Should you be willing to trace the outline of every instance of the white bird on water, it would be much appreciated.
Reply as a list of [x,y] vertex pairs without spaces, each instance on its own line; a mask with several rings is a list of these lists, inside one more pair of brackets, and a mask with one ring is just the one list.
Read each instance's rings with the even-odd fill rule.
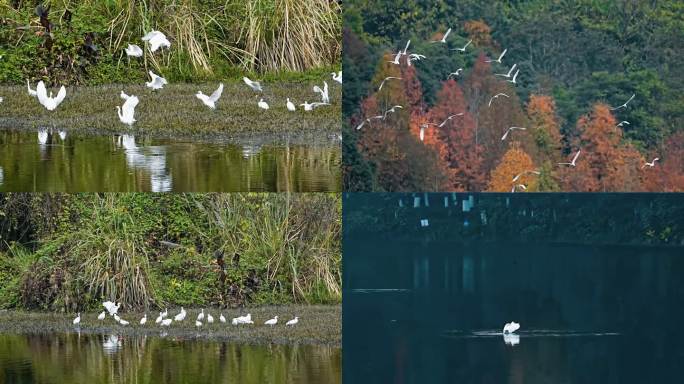
[[263,98],[262,97],[258,103],[258,107],[262,109],[267,110],[269,109],[269,107],[268,103],[265,102]]
[[278,316],[276,316],[272,319],[268,320],[263,324],[272,326],[277,324],[278,320]]
[[141,318],[139,323],[141,324],[139,325],[144,325],[147,321],[147,317],[146,313],[145,313],[143,318]]
[[296,111],[296,109],[295,105],[291,102],[289,98],[287,98],[287,102],[286,105],[288,110],[291,111]]
[[651,163],[647,162],[642,166],[642,169],[648,166],[652,168],[653,167],[657,164],[654,164],[660,159],[656,157],[650,162]]
[[581,150],[578,150],[578,151],[573,158],[571,162],[567,163],[568,162],[558,163],[558,165],[569,165],[574,167],[576,166],[576,162],[580,154]]
[[378,89],[378,93],[381,90],[387,80],[401,80],[403,79],[399,77],[395,77],[389,76],[391,77],[386,77],[381,83]]
[[286,323],[286,326],[293,326],[297,324],[298,322],[299,321],[297,316],[295,316],[295,318],[291,320]]
[[445,33],[443,36],[441,40],[431,41],[431,43],[446,43],[446,40],[450,33],[451,33],[452,29],[450,27]]
[[62,102],[66,96],[66,90],[64,86],[61,87],[56,97],[52,98],[52,91],[48,97],[47,91],[42,80],[38,84],[36,89],[37,97],[41,105],[43,105],[48,111],[52,111],[56,109]]
[[509,127],[504,134],[501,139],[503,141],[505,140],[511,131],[516,130],[521,130],[525,131],[527,129],[523,127]]
[[514,64],[510,69],[508,73],[506,74],[495,74],[495,76],[500,76],[508,78],[510,78],[514,70],[516,69],[517,65],[518,64]]
[[143,41],[147,41],[150,45],[151,52],[155,52],[162,47],[170,48],[170,42],[163,33],[155,30],[153,30],[145,35],[142,39]]
[[629,103],[635,98],[636,94],[633,94],[625,103],[617,107],[613,108],[611,108],[611,112],[613,110],[617,110],[621,108],[626,108]]
[[29,96],[36,97],[37,97],[37,93],[36,90],[31,89],[29,79],[26,80],[27,84],[27,87]]
[[340,71],[336,73],[334,72],[330,73],[332,74],[332,79],[337,82],[341,84],[342,84],[342,71]]
[[98,315],[97,319],[100,320],[104,320],[106,315],[106,313],[107,312],[103,311]]
[[318,86],[313,86],[313,91],[317,93],[320,93],[321,97],[323,103],[329,103],[329,97],[328,86],[327,82],[324,81],[324,86],[322,89]]
[[507,94],[503,93],[499,93],[497,94],[491,98],[489,102],[488,107],[491,107],[491,105],[493,101],[494,100],[501,96],[506,96],[504,97],[509,98],[509,96]]
[[472,43],[472,39],[467,43],[466,44],[464,47],[461,48],[451,49],[455,51],[465,52],[467,47]]
[[253,81],[246,77],[243,77],[243,81],[251,88],[255,91],[262,92],[262,88],[260,83],[257,81]]
[[139,99],[135,96],[129,96],[127,100],[124,102],[123,106],[116,106],[118,115],[121,122],[130,126],[137,120],[134,117],[135,109],[139,102]]
[[496,60],[486,60],[485,62],[489,63],[492,62],[496,62],[501,64],[502,63],[502,59],[505,54],[506,54],[507,50],[508,49],[505,49]]
[[75,319],[73,319],[72,323],[75,325],[79,325],[81,320],[81,318],[80,311]]
[[203,102],[203,104],[207,106],[211,109],[216,109],[216,103],[221,96],[223,91],[223,86],[221,82],[219,86],[210,96],[205,95],[202,91],[198,91],[196,97]]
[[181,307],[181,311],[174,317],[174,320],[178,322],[184,320],[184,317],[185,319],[187,312],[183,309],[185,308]]
[[133,44],[129,44],[125,51],[127,55],[127,56],[134,57],[140,57],[144,54],[143,53],[142,49],[137,45]]
[[519,328],[520,330],[520,324],[515,322],[509,322],[511,323],[507,323],[504,325],[502,333],[505,334],[510,334],[515,333]]
[[162,77],[157,75],[150,70],[149,72],[148,72],[151,78],[151,80],[150,81],[145,83],[147,87],[156,90],[162,89],[164,85],[168,84],[168,83],[166,79]]

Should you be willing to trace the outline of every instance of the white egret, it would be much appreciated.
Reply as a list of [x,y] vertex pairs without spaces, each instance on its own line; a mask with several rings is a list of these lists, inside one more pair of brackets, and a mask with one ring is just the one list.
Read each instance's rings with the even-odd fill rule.
[[165,318],[162,316],[162,312],[159,312],[159,316],[155,319],[155,323],[157,324],[161,323],[161,321]]
[[626,108],[629,103],[635,98],[636,94],[633,94],[625,103],[617,107],[613,108],[610,109],[612,110],[610,111],[615,110],[622,108]]
[[202,91],[197,91],[199,92],[195,96],[207,106],[211,109],[216,109],[215,103],[218,101],[222,94],[224,86],[221,82],[219,86],[210,96],[205,95]]
[[295,318],[291,320],[286,323],[286,326],[293,326],[297,324],[298,322],[299,321],[297,316],[295,316]]
[[382,119],[385,117],[382,115],[378,115],[380,116],[375,116],[368,118],[356,127],[356,130],[360,130],[366,123],[370,123],[372,119]]
[[207,314],[207,323],[212,324],[214,321],[214,319],[212,315],[211,314]]
[[396,109],[402,109],[404,108],[400,105],[395,105],[386,111],[383,116],[383,120],[386,119],[387,115],[390,113],[395,113],[396,111]]
[[513,76],[512,80],[508,80],[506,81],[514,84],[517,84],[517,77],[520,71],[519,68]]
[[166,79],[162,77],[157,75],[150,70],[149,72],[148,72],[151,78],[151,80],[150,81],[145,83],[147,87],[156,90],[162,89],[164,85],[168,84],[168,83]]
[[379,92],[382,88],[387,80],[391,80],[393,79],[397,80],[401,80],[403,79],[399,77],[395,77],[389,76],[391,77],[386,77],[381,83],[377,91]]
[[58,131],[58,135],[60,139],[60,140],[64,141],[65,140],[67,136],[67,132],[62,130],[60,130]]
[[97,319],[100,320],[104,320],[106,315],[106,313],[107,312],[103,311],[98,315]]
[[460,114],[456,114],[448,116],[443,122],[438,125],[436,125],[440,128],[441,128],[449,121],[454,118],[459,116],[463,116],[465,114],[463,113],[458,113]]
[[166,318],[168,315],[168,309],[166,308],[161,314],[163,318]]
[[511,334],[507,333],[503,334],[503,338],[506,345],[515,346],[519,344],[520,342],[520,336],[516,334],[512,333]]
[[170,42],[163,33],[155,30],[153,30],[145,35],[142,39],[143,41],[147,41],[150,45],[151,52],[155,52],[157,50],[162,47],[170,48]]
[[161,324],[162,326],[166,326],[169,327],[173,320],[169,318],[170,319],[166,319],[162,320]]
[[131,96],[128,95],[122,90],[120,94],[121,99],[126,100],[128,100]]
[[513,193],[518,189],[527,190],[527,186],[523,184],[516,184],[518,185],[514,185],[511,191]]
[[257,91],[262,92],[262,88],[260,83],[256,81],[253,81],[246,77],[243,77],[243,81],[251,88],[255,91]]
[[330,102],[327,82],[324,81],[324,86],[322,89],[318,86],[314,86],[312,90],[316,93],[320,93],[321,97],[321,102],[326,103],[326,104]]
[[342,71],[340,71],[336,73],[334,71],[332,74],[332,79],[337,82],[341,84],[342,84]]
[[448,77],[446,78],[449,79],[453,77],[451,76],[455,77],[460,76],[463,70],[463,68],[460,68],[455,72],[450,73]]
[[196,320],[195,323],[196,327],[200,327],[202,326],[202,322],[198,320]]
[[618,125],[617,123],[617,127],[623,127],[625,125],[630,125],[630,122],[626,121],[621,121]]
[[56,109],[62,102],[66,96],[66,90],[64,86],[61,87],[56,97],[52,98],[52,92],[49,97],[47,94],[47,91],[42,80],[38,84],[36,89],[37,97],[41,105],[43,105],[48,111],[52,111]]
[[404,52],[399,52],[403,55],[407,55],[407,52],[409,47],[411,43],[411,40],[408,40],[406,45],[403,51]]
[[139,99],[135,96],[130,96],[124,103],[122,107],[117,105],[116,107],[119,118],[122,123],[132,126],[136,120],[134,117],[135,111],[135,107],[139,104]]
[[309,103],[305,101],[302,105],[301,103],[300,106],[303,106],[305,111],[311,111],[315,109],[317,107],[325,105],[330,105],[327,103],[317,102]]
[[147,317],[146,313],[145,313],[143,318],[141,318],[139,323],[141,324],[139,325],[144,325],[147,321]]
[[287,98],[286,106],[289,111],[296,111],[296,109],[295,105],[291,102],[289,98]]
[[502,333],[505,334],[510,334],[514,333],[520,328],[520,324],[515,322],[505,323]]
[[27,87],[29,96],[36,97],[37,97],[37,93],[36,90],[31,89],[29,79],[26,80],[27,84]]
[[446,40],[450,33],[451,33],[452,29],[450,27],[445,33],[443,36],[441,40],[431,41],[431,43],[446,43]]
[[113,317],[116,322],[120,322],[121,319],[118,314],[114,314]]
[[202,309],[200,314],[198,314],[197,319],[198,321],[202,321],[203,320],[205,316],[204,311],[204,309]]
[[503,93],[499,93],[497,94],[491,98],[489,102],[488,107],[491,107],[491,105],[493,101],[494,100],[501,96],[506,96],[504,97],[509,98],[509,96],[507,94]]
[[258,103],[258,107],[262,109],[267,110],[269,109],[269,106],[267,102],[266,103],[262,97]]
[[3,97],[0,97],[0,102],[1,104],[4,100]]
[[402,55],[402,53],[400,50],[395,56],[395,57],[393,61],[389,61],[387,62],[395,65],[399,65],[400,63],[399,61]]
[[268,320],[263,324],[272,326],[277,324],[278,320],[278,316],[276,316],[272,319]]
[[529,171],[525,171],[515,176],[512,180],[513,183],[515,183],[518,179],[524,175],[529,174],[541,175],[540,174],[540,172],[535,170],[527,170]]
[[81,318],[80,311],[75,319],[73,319],[72,323],[75,325],[79,325],[81,320]]
[[181,307],[181,311],[174,317],[174,320],[178,322],[184,320],[184,317],[185,319],[187,313],[186,312],[183,307]]
[[574,167],[576,166],[576,162],[581,152],[581,150],[578,150],[571,162],[567,163],[568,162],[558,163],[558,165],[569,165]]
[[119,319],[119,324],[123,325],[121,326],[125,326],[131,323],[129,323],[129,322],[123,319]]
[[430,126],[438,126],[437,124],[431,123],[425,123],[420,126],[420,130],[419,137],[421,142],[425,141],[424,140],[424,138],[425,130]]
[[117,306],[115,302],[107,301],[102,304],[112,317],[114,315],[117,313],[120,306],[120,304],[118,305]]
[[413,61],[419,61],[426,58],[426,56],[425,55],[412,53],[408,57],[407,63],[409,67]]
[[505,54],[506,54],[507,50],[508,49],[505,49],[496,60],[486,60],[485,62],[489,63],[492,62],[496,62],[501,64],[502,63],[502,59]]
[[226,319],[222,313],[220,313],[219,320],[222,323],[226,323]]
[[49,135],[48,134],[48,130],[46,129],[40,129],[38,132],[38,141],[40,145],[44,145],[47,144]]
[[511,132],[514,130],[521,130],[525,131],[527,129],[523,127],[509,127],[504,134],[501,139],[503,141],[506,139],[510,132]]
[[467,47],[472,43],[472,38],[464,47],[460,48],[453,49],[451,50],[458,51],[465,53],[463,52],[465,52]]
[[137,45],[133,44],[129,44],[125,51],[127,55],[127,56],[134,57],[140,57],[144,54],[143,53],[142,49]]
[[656,157],[650,162],[651,163],[647,162],[642,166],[642,169],[648,166],[652,168],[653,167],[657,164],[654,164],[660,159]]
[[506,74],[495,74],[495,76],[500,76],[508,78],[510,78],[514,70],[516,69],[517,65],[518,64],[514,64],[510,69],[508,73]]

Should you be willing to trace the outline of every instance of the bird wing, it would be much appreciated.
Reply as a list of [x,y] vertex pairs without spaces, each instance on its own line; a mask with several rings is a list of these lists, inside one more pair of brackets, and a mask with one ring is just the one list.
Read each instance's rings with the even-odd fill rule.
[[125,102],[123,105],[122,109],[122,113],[124,116],[128,116],[132,117],[134,115],[134,111],[135,107],[139,104],[139,99],[135,96],[130,96]]
[[223,90],[223,83],[220,83],[219,87],[211,94],[210,99],[214,102],[215,102],[221,97]]
[[313,87],[313,90],[314,92],[323,94],[323,90],[318,86],[317,85]]
[[48,98],[47,96],[47,92],[43,81],[39,81],[39,82],[36,87],[36,95],[38,98],[39,102],[44,106]]
[[144,41],[148,41],[152,39],[160,33],[160,32],[154,30],[152,31],[151,31],[142,37],[143,42]]
[[572,163],[576,163],[575,162],[579,156],[581,151],[582,150],[578,150],[578,152],[576,154],[573,158]]
[[502,137],[501,139],[502,141],[505,140],[510,131],[510,129],[508,129]]
[[506,54],[507,50],[506,48],[501,54],[498,59],[499,63],[505,54]]
[[63,101],[66,96],[66,90],[64,86],[61,86],[61,87],[54,101],[55,101],[56,105],[58,105]]
[[453,29],[449,28],[444,35],[442,39],[442,40],[446,40],[449,34],[450,34],[452,30]]

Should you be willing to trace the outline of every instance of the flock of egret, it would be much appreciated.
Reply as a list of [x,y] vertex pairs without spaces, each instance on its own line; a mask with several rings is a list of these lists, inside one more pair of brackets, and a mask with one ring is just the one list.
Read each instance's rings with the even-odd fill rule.
[[[27,79],[27,86],[29,95],[38,99],[39,103],[49,111],[53,111],[63,102],[67,95],[65,87],[61,87],[54,98],[52,92],[48,94],[43,80],[38,83],[35,90],[31,89],[31,84]],[[131,126],[136,122],[135,115],[135,109],[140,101],[138,97],[133,95],[126,95],[122,90],[121,97],[124,101],[123,105],[116,106],[118,117],[122,123]],[[147,43],[149,50],[153,53],[162,48],[170,49],[171,43],[162,32],[154,30],[142,37],[143,41]],[[328,84],[325,80],[323,87],[313,86],[313,92],[320,94],[321,102],[310,102],[306,101],[299,105],[306,111],[311,111],[318,107],[330,105],[330,101]],[[224,87],[222,82],[211,95],[206,95],[200,90],[195,95],[202,103],[211,109],[216,109],[216,104],[221,97]],[[147,87],[155,91],[161,90],[169,83],[165,78],[156,74],[151,69],[148,73],[151,81],[144,83]],[[138,58],[143,56],[142,48],[134,44],[129,44],[125,51],[126,55],[130,58]],[[260,82],[251,80],[247,77],[243,77],[244,83],[256,92],[264,92]],[[265,110],[271,109],[268,103],[262,96],[257,103],[258,108]],[[331,73],[333,81],[342,84],[342,71]],[[293,112],[297,109],[288,97],[286,104],[287,110]]]
[[[111,301],[102,302],[104,309],[97,317],[97,321],[104,321],[108,315],[113,318],[115,322],[123,326],[127,326],[131,323],[120,316],[118,312],[121,305]],[[174,322],[181,323],[186,319],[188,313],[182,306],[180,312],[171,318],[167,309],[159,313],[155,320],[155,324],[168,327]],[[211,314],[202,309],[195,319],[195,327],[202,327],[204,323],[208,324],[212,324],[216,321]],[[246,315],[232,318],[231,325],[243,325],[256,324],[249,313]],[[271,319],[267,320],[262,324],[273,327],[278,324],[278,315]],[[284,324],[287,326],[296,326],[299,322],[299,317],[296,316]],[[72,325],[80,326],[82,320],[80,311],[72,321]],[[139,325],[145,325],[148,320],[146,312],[143,317],[139,320]],[[226,318],[221,312],[217,320],[221,323],[228,323]]]
[[[411,66],[412,62],[421,60],[427,57],[421,54],[408,52],[412,40],[408,40],[405,47],[394,55],[394,60],[387,62],[393,65],[401,65],[403,56],[407,66]],[[507,80],[505,81],[517,86],[517,80],[520,73],[517,63],[515,63],[509,68],[507,73],[498,73],[494,74]],[[382,121],[386,120],[389,113],[395,112],[397,108],[402,108],[402,106],[394,106],[382,114],[365,118],[361,123],[356,126],[356,130],[359,130],[365,126],[370,124],[373,120]],[[419,137],[421,141],[424,141],[424,133],[427,128],[431,126],[442,128],[446,122],[440,124],[427,122],[421,125]],[[500,141],[505,141],[511,134],[513,130],[526,131],[526,127],[509,126],[503,133]],[[448,28],[441,38],[430,42],[432,44],[447,44],[447,39],[451,33],[452,29]],[[496,59],[489,59],[485,61],[488,63],[494,63],[503,64],[503,60],[508,51],[506,47]],[[581,150],[579,148],[571,161],[558,163],[559,167],[564,165],[575,167]],[[501,97],[510,98],[508,94],[501,92],[489,97],[488,108],[492,107],[493,102],[497,100]],[[377,89],[377,93],[382,89],[386,82],[393,80],[402,81],[401,77],[390,76],[382,80]],[[611,111],[616,111],[628,107],[629,103],[637,96],[634,93],[626,102],[617,107],[611,108]],[[461,47],[450,50],[462,53],[465,53],[474,40],[471,39]],[[463,73],[464,68],[459,68],[454,72],[449,73],[446,79],[457,78]],[[650,167],[654,167],[656,162],[660,159],[656,158],[653,161],[645,163],[641,168]],[[520,184],[513,187],[513,192],[517,189],[527,189],[527,186]],[[616,126],[620,127],[631,124],[627,121],[623,121]],[[451,116],[463,116],[465,111]]]

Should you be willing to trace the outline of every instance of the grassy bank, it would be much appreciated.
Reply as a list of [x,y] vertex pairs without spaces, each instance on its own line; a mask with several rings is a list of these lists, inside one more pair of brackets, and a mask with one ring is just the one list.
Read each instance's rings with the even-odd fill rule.
[[[174,322],[170,327],[163,327],[154,323],[157,312],[147,312],[148,322],[144,325],[140,325],[139,320],[144,314],[139,312],[122,314],[122,318],[131,322],[128,326],[120,326],[109,316],[103,321],[97,320],[98,312],[82,313],[81,324],[77,329],[71,322],[76,315],[39,312],[9,311],[0,311],[0,332],[15,333],[55,333],[80,331],[81,333],[131,335],[146,335],[157,336],[164,332],[170,337],[192,339],[224,340],[233,342],[255,344],[269,343],[288,344],[294,343],[307,344],[323,344],[341,347],[341,306],[319,306],[287,305],[285,306],[266,306],[246,308],[238,310],[221,310],[214,308],[206,308],[205,312],[211,313],[215,320],[214,324],[204,324],[199,329],[195,325],[195,318],[201,309],[195,308],[186,308],[188,315],[183,322]],[[223,324],[218,321],[219,313],[223,313],[230,323],[231,318],[250,313],[255,321],[255,325],[235,326],[227,323]],[[279,314],[279,324],[273,327],[263,325],[264,321],[269,319]],[[294,327],[286,327],[285,322],[297,315],[301,321]],[[174,308],[169,310],[170,315],[176,315],[180,309]]]
[[[110,85],[91,87],[71,87],[67,89],[67,97],[55,111],[48,111],[33,98],[28,95],[25,86],[0,86],[0,94],[5,100],[0,106],[0,128],[25,129],[36,129],[40,127],[54,127],[77,133],[117,133],[126,132],[174,137],[200,137],[234,141],[259,138],[264,136],[317,134],[326,135],[340,132],[340,105],[342,86],[329,80],[332,104],[307,112],[301,108],[295,112],[289,112],[284,104],[288,97],[296,103],[320,101],[320,97],[312,91],[314,83],[265,83],[263,97],[272,107],[267,111],[257,108],[257,102],[262,95],[254,92],[242,83],[226,83],[216,110],[210,110],[195,97],[195,93],[200,90],[209,95],[219,84],[211,83],[193,85],[183,84],[171,84],[156,93],[142,85]],[[120,123],[115,106],[124,104],[119,95],[122,90],[139,97],[140,101],[136,109],[136,122],[132,128]]]
[[178,306],[212,306],[224,308],[285,304],[336,304],[341,302],[341,200],[336,194],[266,194],[262,193],[206,194],[13,194],[0,194],[0,299],[0,308],[64,312],[100,312],[103,300],[122,302],[122,312]]

